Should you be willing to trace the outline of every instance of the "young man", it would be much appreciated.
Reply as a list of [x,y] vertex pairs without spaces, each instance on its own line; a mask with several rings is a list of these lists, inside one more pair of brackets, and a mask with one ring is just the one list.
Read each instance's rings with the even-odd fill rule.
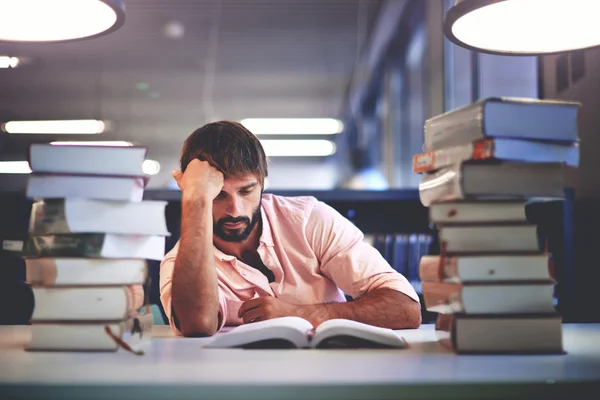
[[[180,240],[162,261],[160,271],[160,288],[162,304],[174,330],[186,336],[214,335],[225,324],[236,325],[286,316],[298,316],[309,320],[315,327],[327,319],[343,318],[394,329],[416,328],[422,323],[418,296],[405,278],[390,267],[377,250],[364,242],[362,232],[332,208],[312,197],[287,198],[263,193],[264,180],[267,175],[267,162],[264,151],[257,137],[239,123],[224,121],[205,125],[191,134],[184,143],[181,155],[181,170],[172,173],[182,192],[182,215]],[[355,299],[346,303],[344,293]]]

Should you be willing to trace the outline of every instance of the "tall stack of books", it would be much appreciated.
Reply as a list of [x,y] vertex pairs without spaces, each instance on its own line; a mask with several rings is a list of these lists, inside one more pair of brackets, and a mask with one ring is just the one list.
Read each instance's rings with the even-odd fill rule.
[[562,353],[562,320],[554,305],[554,277],[550,256],[538,240],[537,226],[528,221],[525,204],[533,200],[564,198],[565,171],[578,166],[579,156],[577,121],[579,103],[510,98],[488,98],[426,121],[424,152],[414,156],[413,171],[424,174],[419,186],[421,203],[429,208],[430,222],[436,226],[439,236],[440,256],[422,256],[419,267],[425,306],[428,311],[439,313],[435,326],[443,342],[459,353]]
[[114,147],[38,144],[30,146],[29,161],[32,172],[27,187],[27,197],[33,199],[28,236],[23,249],[28,284],[32,287],[35,304],[31,319],[32,337],[27,350],[41,350],[116,351],[120,346],[132,351],[131,343],[150,336],[148,330],[152,325],[152,314],[139,312],[144,300],[144,284],[147,280],[147,259],[161,260],[165,250],[165,236],[169,236],[164,215],[166,201],[142,201],[143,191],[147,180],[142,168],[147,149],[143,147]]

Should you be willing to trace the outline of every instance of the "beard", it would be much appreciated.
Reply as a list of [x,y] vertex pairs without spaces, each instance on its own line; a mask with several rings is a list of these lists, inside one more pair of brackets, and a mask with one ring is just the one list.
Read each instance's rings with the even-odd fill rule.
[[[227,242],[243,242],[248,238],[260,220],[261,216],[261,207],[262,199],[256,208],[253,212],[250,218],[246,216],[239,216],[235,218],[229,216],[219,219],[213,226],[213,231],[214,235]],[[224,226],[225,223],[239,223],[241,222],[245,223],[242,227],[235,229],[229,229]]]

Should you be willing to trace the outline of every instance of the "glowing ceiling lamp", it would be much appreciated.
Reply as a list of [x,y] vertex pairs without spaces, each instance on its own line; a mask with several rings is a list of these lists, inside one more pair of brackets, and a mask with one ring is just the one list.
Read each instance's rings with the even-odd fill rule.
[[125,10],[123,0],[0,0],[0,41],[27,42],[60,42],[95,37],[113,32],[123,25],[125,18]]
[[444,24],[445,35],[457,45],[473,50],[495,54],[526,55],[540,55],[593,47],[600,45],[600,29],[598,25],[598,15],[600,15],[600,1],[591,0],[456,0],[454,5],[446,14]]

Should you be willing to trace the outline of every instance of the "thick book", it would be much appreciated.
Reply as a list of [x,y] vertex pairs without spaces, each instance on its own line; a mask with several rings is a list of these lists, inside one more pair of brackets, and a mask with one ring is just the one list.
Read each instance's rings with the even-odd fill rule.
[[127,319],[135,313],[135,292],[129,286],[97,286],[95,287],[32,287],[34,298],[34,309],[30,321],[121,321]]
[[31,174],[28,179],[26,194],[27,198],[38,199],[67,198],[77,198],[116,201],[121,201],[138,202],[142,200],[145,187],[148,181],[148,177],[131,177],[87,175],[45,174]]
[[419,276],[422,281],[437,282],[471,283],[476,282],[497,282],[542,281],[549,281],[554,279],[548,254],[511,254],[507,255],[492,255],[438,256],[430,255],[421,257],[419,269]]
[[427,207],[434,203],[459,200],[482,199],[522,199],[534,197],[547,198],[564,198],[565,176],[565,168],[562,164],[556,163],[547,164],[543,163],[536,164],[518,163],[463,163],[440,169],[434,173],[423,175],[419,187],[420,202]]
[[165,236],[126,235],[102,233],[79,233],[71,234],[29,236],[23,246],[22,257],[67,257],[90,258],[138,258],[156,260],[162,260],[165,253]]
[[324,322],[315,329],[309,321],[298,317],[282,317],[239,326],[226,333],[216,335],[214,339],[204,347],[211,348],[240,348],[251,349],[274,348],[405,348],[409,346],[404,339],[392,330],[344,319],[333,319]]
[[147,261],[143,259],[112,259],[90,258],[56,258],[43,257],[39,258],[25,258],[26,268],[26,280],[29,285],[36,286],[86,286],[109,285],[127,285],[142,284],[146,282],[148,272],[147,267]]
[[418,173],[425,173],[434,171],[444,167],[470,160],[493,160],[534,163],[563,163],[569,166],[576,167],[579,163],[579,147],[577,143],[562,144],[503,138],[487,139],[461,145],[418,154],[413,157],[413,172]]
[[26,350],[35,351],[100,351],[113,352],[121,348],[138,353],[144,350],[151,342],[153,321],[151,313],[135,316],[124,321],[98,322],[71,322],[67,323],[55,322],[39,322],[31,325],[31,340],[26,346]]
[[512,254],[519,253],[537,253],[541,250],[538,241],[537,230],[537,226],[532,224],[503,224],[501,225],[445,225],[439,226],[438,231],[440,246],[442,250],[445,254],[465,254],[500,253],[504,254],[508,253]]
[[516,200],[500,201],[489,200],[485,201],[456,201],[431,204],[429,208],[429,221],[434,224],[464,224],[487,223],[526,223],[528,220],[526,212],[526,206],[527,202],[524,200]]
[[560,315],[520,315],[495,316],[475,315],[476,316],[439,314],[436,321],[435,329],[440,344],[460,354],[563,354],[562,321]]
[[169,235],[166,224],[165,213],[166,201],[119,202],[82,199],[55,199],[35,202],[32,206],[29,230],[30,235],[42,235],[76,233],[92,233],[96,232],[129,235],[152,235],[165,236]]
[[423,282],[422,287],[425,307],[428,311],[446,314],[462,313],[467,314],[496,314],[535,313],[539,314],[556,312],[554,304],[554,281],[539,282],[471,283]]
[[80,174],[124,176],[140,177],[145,175],[142,166],[148,149],[143,146],[130,146],[126,147],[114,146],[90,146],[68,145],[53,145],[46,143],[34,143],[29,148],[29,162],[32,172],[39,173]]
[[494,138],[498,137],[567,142],[578,142],[577,118],[581,104],[576,102],[523,98],[493,97],[484,99],[426,120],[424,127],[424,151],[427,152],[464,144],[487,138]]

